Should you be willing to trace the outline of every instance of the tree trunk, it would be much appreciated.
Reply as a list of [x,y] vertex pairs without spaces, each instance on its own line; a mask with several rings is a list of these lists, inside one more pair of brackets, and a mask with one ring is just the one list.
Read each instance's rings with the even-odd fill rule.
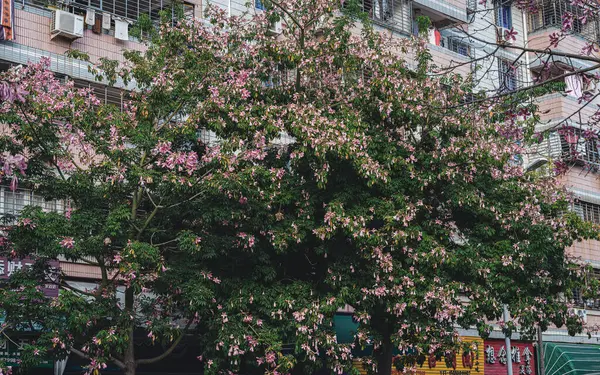
[[378,363],[377,370],[377,375],[391,375],[392,369],[392,362],[393,346],[391,340],[391,336],[390,331],[386,329],[382,332],[382,343],[376,354],[376,358]]
[[[128,345],[126,350],[124,354],[125,375],[135,375],[136,369],[136,365],[134,349],[134,329],[135,321],[132,317],[129,327],[127,328],[128,332]],[[134,302],[134,292],[133,288],[128,288],[125,292],[125,312],[133,317],[135,313],[133,310]]]

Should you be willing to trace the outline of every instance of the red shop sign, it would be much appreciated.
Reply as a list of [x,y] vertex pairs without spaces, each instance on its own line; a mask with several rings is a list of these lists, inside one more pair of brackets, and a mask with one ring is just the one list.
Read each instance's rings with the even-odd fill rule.
[[536,368],[534,358],[534,349],[531,343],[512,341],[510,351],[506,349],[505,340],[484,340],[484,375],[506,375],[507,357],[510,355],[512,359],[514,375],[536,375]]

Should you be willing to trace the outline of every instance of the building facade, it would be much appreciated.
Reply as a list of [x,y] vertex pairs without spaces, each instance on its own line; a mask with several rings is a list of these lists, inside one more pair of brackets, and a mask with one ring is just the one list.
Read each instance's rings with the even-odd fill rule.
[[[538,0],[538,13],[524,12],[509,0],[489,0],[484,4],[477,0],[362,0],[362,6],[379,30],[399,38],[406,38],[418,32],[415,20],[420,16],[427,16],[432,22],[428,35],[429,48],[438,71],[452,70],[473,79],[476,91],[485,91],[490,95],[513,91],[530,84],[546,72],[544,62],[537,53],[521,53],[523,47],[544,51],[549,45],[549,35],[560,29],[564,12],[573,11],[568,0]],[[4,25],[4,40],[0,41],[0,69],[37,60],[45,56],[51,60],[51,69],[59,76],[73,78],[77,87],[91,87],[103,102],[122,106],[124,92],[133,89],[119,82],[112,88],[97,82],[88,70],[89,62],[66,56],[65,52],[75,49],[88,54],[93,64],[103,57],[123,61],[122,51],[128,49],[143,50],[145,46],[129,34],[129,25],[143,15],[158,21],[160,11],[172,9],[172,0],[57,0],[11,0],[11,7],[1,10],[11,12],[12,21],[8,28]],[[584,129],[595,109],[591,105],[583,108],[577,100],[589,89],[584,76],[576,75],[563,78],[567,89],[540,97],[541,130],[551,129],[551,135],[539,150],[525,158],[526,168],[539,168],[576,149],[581,160],[570,167],[562,182],[576,197],[572,209],[585,220],[600,224],[600,184],[598,177],[600,162],[599,144],[588,142],[582,144],[558,128],[567,125],[575,136]],[[20,189],[14,192],[0,186],[0,214],[17,216],[24,205],[37,204],[48,210],[65,211],[67,202],[47,202],[30,190]],[[250,12],[260,12],[265,8],[260,0],[185,0],[183,7],[186,17],[202,18],[204,7],[209,3],[223,8],[231,15],[241,15]],[[600,22],[594,19],[585,24],[575,23],[572,32],[555,50],[578,54],[588,41],[597,41],[600,36]],[[100,277],[99,270],[93,266],[61,260],[59,266],[69,282],[80,285],[93,285]],[[583,241],[572,247],[571,253],[600,270],[600,241]],[[588,324],[600,324],[600,300],[584,300],[576,293],[573,302]],[[552,329],[543,336],[545,341],[591,343],[586,337],[569,337],[564,330]],[[558,76],[574,68],[573,60],[557,58],[552,63],[551,75]],[[501,364],[481,360],[481,371],[495,373]],[[496,341],[481,346],[483,358],[485,348],[500,345]],[[507,38],[507,31],[516,30],[515,39]],[[586,63],[577,63],[579,68],[586,67]],[[473,332],[464,332],[464,336],[473,336]]]

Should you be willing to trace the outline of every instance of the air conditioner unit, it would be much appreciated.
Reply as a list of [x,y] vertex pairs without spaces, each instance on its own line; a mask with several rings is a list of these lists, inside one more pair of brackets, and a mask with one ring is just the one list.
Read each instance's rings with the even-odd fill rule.
[[504,45],[511,45],[513,44],[513,40],[508,39],[507,36],[510,30],[506,28],[502,27],[498,27],[497,30],[497,44]]
[[57,10],[53,10],[50,26],[51,39],[60,36],[70,39],[75,39],[83,37],[84,25],[84,20],[83,16],[76,15],[65,11]]
[[573,309],[576,316],[580,317],[584,323],[587,323],[587,310],[583,309]]
[[271,35],[280,35],[282,32],[282,26],[281,21],[274,21],[276,22],[272,22],[268,32]]

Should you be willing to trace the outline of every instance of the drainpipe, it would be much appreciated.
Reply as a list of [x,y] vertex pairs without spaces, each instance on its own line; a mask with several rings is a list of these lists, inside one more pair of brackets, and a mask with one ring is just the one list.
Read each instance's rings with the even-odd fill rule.
[[231,0],[228,0],[228,16],[230,19],[231,15]]
[[[522,15],[523,33],[523,46],[526,47],[528,46],[528,29],[526,13],[525,11],[521,11]],[[526,75],[527,84],[531,84],[531,74],[530,59],[528,51],[525,55]]]

